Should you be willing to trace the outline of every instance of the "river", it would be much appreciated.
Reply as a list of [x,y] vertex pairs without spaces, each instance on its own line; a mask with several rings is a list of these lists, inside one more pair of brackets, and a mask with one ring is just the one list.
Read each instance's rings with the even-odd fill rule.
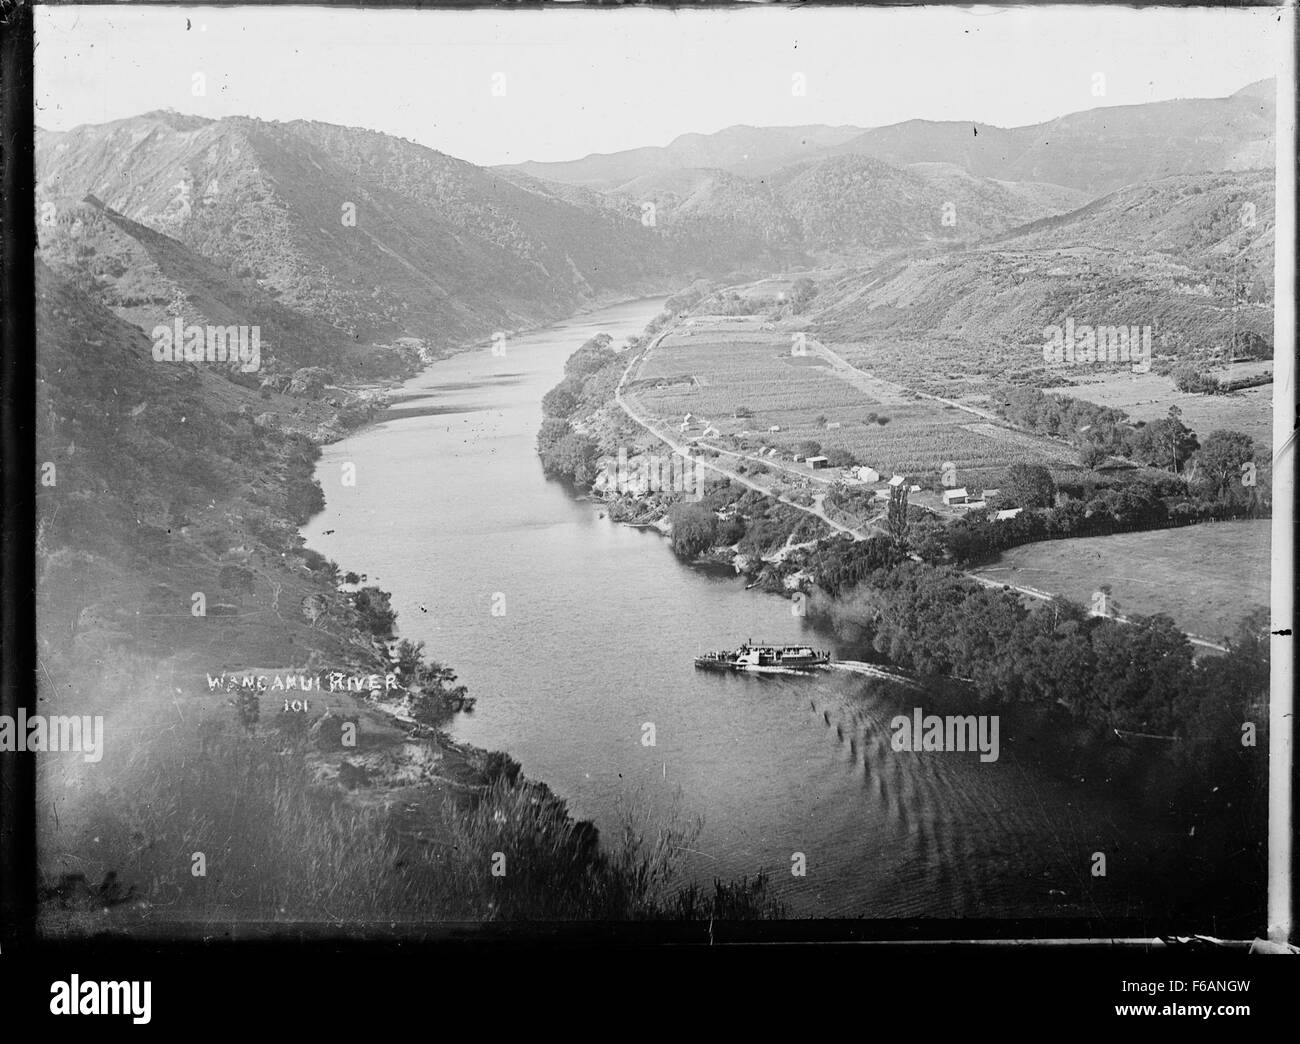
[[[1050,776],[1007,752],[986,764],[974,753],[910,754],[890,750],[889,720],[926,700],[886,682],[838,671],[814,678],[726,677],[693,669],[695,652],[734,646],[744,638],[834,646],[834,636],[814,633],[781,597],[747,591],[737,578],[681,565],[659,533],[617,525],[543,473],[534,449],[542,395],[559,380],[565,359],[585,340],[603,330],[621,344],[662,308],[661,298],[602,309],[505,342],[503,355],[484,347],[437,363],[403,387],[400,405],[409,411],[325,448],[318,470],[328,507],[303,530],[309,546],[392,592],[401,636],[426,642],[429,655],[453,667],[479,702],[455,722],[456,739],[508,752],[609,837],[623,801],[703,817],[703,829],[687,857],[687,870],[704,883],[768,870],[774,893],[795,917],[1026,917],[1136,914],[1157,882],[1146,872],[1093,876],[1098,851],[1120,868],[1169,829],[1078,786]],[[343,462],[355,465],[356,486],[340,485]],[[794,875],[799,852],[807,873]]]

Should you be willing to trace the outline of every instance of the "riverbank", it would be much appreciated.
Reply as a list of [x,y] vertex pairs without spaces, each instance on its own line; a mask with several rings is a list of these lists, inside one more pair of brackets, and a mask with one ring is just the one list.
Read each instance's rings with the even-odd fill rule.
[[[674,875],[678,859],[643,840],[648,822],[630,807],[625,829],[608,848],[545,784],[526,778],[514,758],[449,737],[446,727],[468,698],[451,671],[425,658],[417,643],[399,643],[387,593],[307,546],[298,531],[327,500],[315,471],[321,448],[381,423],[396,380],[280,390],[250,388],[197,369],[180,407],[168,373],[147,365],[147,343],[139,367],[126,366],[109,383],[64,362],[69,394],[113,387],[146,404],[135,426],[164,439],[173,416],[189,439],[208,437],[224,453],[202,467],[186,456],[137,449],[126,478],[108,449],[121,441],[77,428],[78,454],[60,466],[60,486],[49,495],[40,551],[44,709],[104,715],[107,753],[100,764],[49,757],[40,762],[41,792],[58,796],[41,807],[41,929],[48,934],[239,934],[246,924],[290,934],[298,922],[348,935],[375,923],[475,922],[522,918],[587,919],[711,915],[716,905]],[[100,486],[82,474],[110,480],[110,497],[151,489],[169,493],[155,508],[153,495],[135,493],[134,510],[102,501],[89,516],[77,491]],[[72,423],[52,407],[42,412],[42,445],[72,445]],[[71,291],[48,290],[42,308],[89,310]],[[684,819],[655,825],[689,848],[691,824]],[[745,885],[745,910],[771,913],[760,886]],[[113,337],[137,336],[119,324]]]
[[[1259,870],[1263,835],[1264,740],[1257,738],[1267,697],[1267,620],[1252,616],[1234,635],[1225,657],[1196,662],[1185,636],[1159,620],[1104,619],[1062,598],[1027,604],[1014,593],[988,589],[939,561],[910,561],[886,530],[861,540],[807,533],[808,510],[732,478],[711,487],[676,481],[680,472],[695,480],[711,461],[687,434],[680,444],[620,407],[617,392],[639,361],[583,348],[591,359],[544,419],[538,447],[548,468],[570,480],[585,476],[613,520],[659,529],[685,563],[729,564],[755,587],[791,599],[800,614],[836,631],[851,655],[903,670],[953,712],[999,713],[1020,733],[1010,743],[1024,762],[1065,782],[1112,795],[1195,836],[1224,859],[1206,858],[1200,885]],[[776,503],[787,511],[774,517],[757,505]],[[934,535],[910,516],[912,532]],[[1250,742],[1242,744],[1242,721],[1250,722]],[[754,555],[739,554],[747,539]]]

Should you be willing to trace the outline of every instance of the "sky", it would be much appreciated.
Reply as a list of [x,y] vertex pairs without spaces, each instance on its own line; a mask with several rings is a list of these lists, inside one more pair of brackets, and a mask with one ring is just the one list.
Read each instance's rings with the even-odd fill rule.
[[214,8],[133,6],[36,7],[35,101],[37,126],[58,131],[166,108],[211,118],[242,114],[267,119],[311,119],[387,132],[482,165],[578,157],[668,142],[682,133],[715,131],[734,124],[880,126],[915,118],[968,120],[1007,126],[1035,123],[1084,109],[1187,97],[1220,97],[1275,73],[1284,42],[1274,9],[930,8],[790,8],[774,6],[667,11],[635,8],[449,11],[407,11],[296,7]]

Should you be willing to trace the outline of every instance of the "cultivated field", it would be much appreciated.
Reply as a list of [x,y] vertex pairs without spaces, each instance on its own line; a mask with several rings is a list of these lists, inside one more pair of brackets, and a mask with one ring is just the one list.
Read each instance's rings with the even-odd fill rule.
[[1176,529],[1040,542],[1005,551],[996,564],[978,570],[979,574],[999,581],[1064,595],[1087,605],[1102,584],[1110,584],[1114,606],[1124,615],[1166,612],[1185,630],[1217,642],[1234,631],[1239,620],[1254,606],[1268,606],[1270,579],[1270,520],[1253,520],[1196,525]]
[[[870,378],[818,355],[810,340],[807,355],[792,355],[793,337],[759,317],[716,317],[696,316],[665,338],[635,375],[630,395],[641,408],[660,421],[677,427],[688,412],[699,422],[689,434],[700,437],[708,424],[720,431],[720,446],[745,431],[751,448],[777,447],[789,458],[802,440],[817,440],[824,452],[838,448],[882,472],[937,477],[944,461],[956,465],[958,484],[995,485],[1008,464],[1029,459],[1059,465],[1072,463],[1072,454],[1062,447],[991,424],[955,407],[919,397],[898,385]],[[734,417],[737,407],[752,409],[752,417]]]

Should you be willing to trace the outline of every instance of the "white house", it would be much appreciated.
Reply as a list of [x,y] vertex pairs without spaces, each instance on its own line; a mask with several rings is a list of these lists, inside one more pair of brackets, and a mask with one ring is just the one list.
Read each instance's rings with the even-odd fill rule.
[[874,483],[880,481],[880,473],[874,469],[867,466],[859,466],[856,470],[856,478],[862,482],[869,483]]
[[705,437],[718,437],[722,433],[715,427],[711,425],[705,428],[703,435]]
[[943,491],[943,501],[945,506],[949,506],[966,504],[970,498],[966,487],[956,487],[958,488],[947,489]]
[[903,486],[905,483],[905,479],[903,476],[894,474],[889,481],[889,486],[896,488]]

